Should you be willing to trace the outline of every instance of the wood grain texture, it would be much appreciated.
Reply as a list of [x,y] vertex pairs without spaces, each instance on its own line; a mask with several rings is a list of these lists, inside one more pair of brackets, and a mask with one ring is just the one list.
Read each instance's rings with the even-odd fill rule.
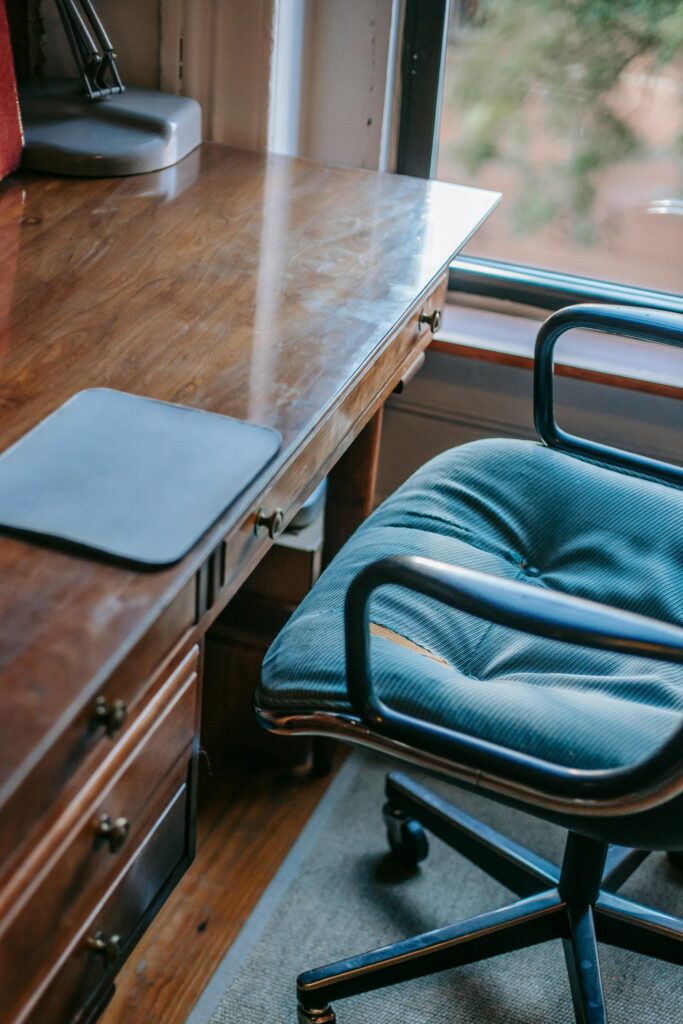
[[[0,1019],[13,1019],[30,991],[33,997],[48,965],[53,963],[70,937],[95,906],[158,819],[166,801],[164,791],[169,768],[182,762],[180,776],[186,775],[196,728],[198,648],[193,648],[125,738],[83,788],[55,830],[38,843],[15,874],[0,899],[0,989],[3,995]],[[120,848],[111,851],[106,843],[97,841],[96,830],[103,812],[113,820],[123,817],[128,821],[129,832]]]
[[[135,941],[142,922],[164,895],[164,888],[173,883],[175,875],[185,870],[189,855],[187,839],[188,787],[182,776],[173,779],[175,792],[166,793],[166,807],[155,823],[150,826],[146,839],[90,916],[74,934],[46,979],[46,989],[39,991],[31,990],[31,998],[35,999],[16,1020],[17,1024],[62,1024],[82,1020],[95,1020],[89,1013],[93,1002],[100,1006],[102,994],[108,993],[120,959]],[[91,951],[90,943],[99,933],[107,937],[117,937],[120,954],[115,963],[107,964]],[[181,774],[187,774],[180,764]]]
[[218,522],[179,565],[157,573],[142,573],[8,537],[0,539],[0,681],[3,697],[3,742],[0,746],[0,809],[27,778],[38,752],[49,749],[221,540],[228,535],[230,585],[221,594],[223,604],[269,546],[252,534],[256,507],[267,488],[290,517],[314,480],[328,470],[397,380],[404,365],[430,338],[404,334],[452,257],[491,209],[497,196],[477,190],[204,145],[174,169],[134,178],[83,181],[21,176],[20,232],[16,232],[16,203],[1,208],[0,234],[6,242],[0,274],[12,280],[12,298],[0,324],[0,440],[8,446],[81,387],[104,385],[276,426],[284,436],[283,452],[228,518]]
[[[160,819],[141,823],[131,863],[116,880],[94,874],[80,902],[63,891],[85,857],[78,837],[89,837],[91,822],[73,824],[82,807],[105,809],[103,764],[126,749],[182,655],[201,638],[272,543],[253,529],[260,506],[282,510],[285,526],[317,483],[340,461],[339,492],[345,476],[363,500],[340,506],[356,520],[369,507],[379,432],[367,427],[395,385],[432,338],[418,318],[442,303],[448,262],[496,202],[490,193],[205,145],[173,169],[134,178],[82,181],[23,175],[0,186],[0,444],[5,448],[83,387],[106,386],[274,426],[284,437],[280,454],[179,564],[161,571],[138,571],[50,546],[0,534],[0,689],[4,703],[0,759],[0,898],[10,917],[29,904],[39,880],[48,887],[46,905],[69,926],[59,936],[60,953],[46,946],[17,977],[12,1001],[25,1007],[14,1021],[69,1019],[89,1001],[100,1002],[125,954],[162,904],[193,856],[198,718],[188,711],[179,742],[168,740],[157,758],[152,746],[136,785],[154,787],[171,774],[181,746],[177,797]],[[267,819],[258,818],[243,801],[253,764],[239,780],[234,833],[247,821],[251,830],[227,862],[208,835],[209,856],[222,866],[230,898],[215,897],[224,916],[209,946],[208,971],[240,924],[311,804],[276,801]],[[122,935],[125,947],[114,964],[98,975],[86,947],[87,930],[99,927]],[[92,717],[97,697],[128,706],[126,723],[112,736]],[[212,914],[213,896],[194,893],[192,913]],[[10,973],[21,951],[8,941],[0,950]],[[60,862],[67,832],[73,838],[73,862]],[[358,435],[364,458],[345,453]],[[237,894],[232,872],[244,872],[245,889]],[[29,928],[21,934],[36,947]]]
[[186,1018],[330,782],[332,775],[324,779],[301,779],[272,770],[260,771],[247,762],[234,764],[231,777],[214,780],[198,818],[198,856],[117,978],[117,991],[99,1024],[130,1024],[133,1020],[152,1024],[185,1024]]
[[[120,729],[110,737],[102,725],[95,725],[93,714],[96,705],[91,701],[60,733],[32,769],[24,784],[18,787],[4,806],[0,834],[0,878],[14,870],[17,864],[26,865],[26,856],[21,846],[38,831],[42,837],[50,824],[49,811],[57,804],[68,802],[90,783],[93,774],[109,756],[119,740],[127,741],[128,733],[139,727],[138,718],[148,707],[154,691],[164,686],[178,656],[183,657],[186,645],[177,639],[188,635],[194,619],[195,590],[187,584],[159,617],[120,667],[113,672],[97,693],[111,705],[116,701],[125,701],[126,717]],[[5,894],[0,885],[0,914]],[[31,841],[31,857],[35,852],[36,842]]]

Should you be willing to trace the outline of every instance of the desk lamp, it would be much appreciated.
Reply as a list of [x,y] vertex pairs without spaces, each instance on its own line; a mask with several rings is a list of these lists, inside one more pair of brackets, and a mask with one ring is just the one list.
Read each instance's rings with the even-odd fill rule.
[[201,108],[194,99],[139,87],[125,87],[121,79],[113,46],[91,0],[55,0],[79,75],[79,79],[33,79],[20,88],[20,102],[25,138],[23,165],[28,168],[58,174],[97,177],[136,174],[156,170],[176,164],[201,142]]

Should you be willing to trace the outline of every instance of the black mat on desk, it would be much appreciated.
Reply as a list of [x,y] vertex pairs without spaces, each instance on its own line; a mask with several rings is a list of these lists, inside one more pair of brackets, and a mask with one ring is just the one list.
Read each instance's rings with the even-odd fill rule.
[[222,416],[103,388],[80,391],[0,456],[0,528],[73,544],[116,558],[149,566],[165,566],[180,559],[219,516],[229,508],[279,451],[282,439],[275,430]]

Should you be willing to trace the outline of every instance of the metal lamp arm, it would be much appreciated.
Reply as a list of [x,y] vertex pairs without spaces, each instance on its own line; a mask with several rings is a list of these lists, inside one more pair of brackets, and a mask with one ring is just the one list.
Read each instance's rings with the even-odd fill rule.
[[116,54],[102,22],[90,0],[55,0],[65,33],[67,37],[86,95],[92,100],[124,92],[124,87],[118,70]]
[[371,595],[380,585],[401,586],[483,619],[536,635],[579,645],[683,664],[683,629],[583,599],[416,556],[398,556],[371,563],[354,578],[348,590],[345,605],[345,633],[347,678],[350,703],[362,722],[374,732],[458,764],[464,764],[495,780],[503,780],[510,795],[541,804],[589,814],[618,805],[621,813],[656,805],[670,798],[674,789],[683,792],[683,720],[673,735],[649,758],[631,766],[608,769],[576,769],[541,760],[519,751],[416,718],[388,707],[377,694],[371,675],[369,616]]

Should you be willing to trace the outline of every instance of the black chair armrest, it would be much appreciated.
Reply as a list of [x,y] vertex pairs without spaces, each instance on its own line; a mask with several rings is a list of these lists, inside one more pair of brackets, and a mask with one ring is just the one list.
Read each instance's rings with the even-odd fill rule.
[[652,756],[631,766],[608,769],[577,769],[544,761],[519,751],[416,718],[386,706],[374,689],[371,670],[369,618],[371,594],[380,586],[398,585],[480,618],[532,634],[580,645],[683,664],[683,629],[583,599],[416,556],[398,556],[373,562],[356,576],[348,589],[345,605],[345,633],[348,694],[354,711],[368,728],[378,734],[480,772],[484,785],[487,776],[514,798],[574,813],[625,813],[659,805],[683,789],[683,723]]
[[683,482],[683,467],[677,466],[573,435],[560,428],[555,420],[554,399],[553,349],[558,339],[569,330],[577,328],[624,336],[644,341],[683,347],[683,315],[673,312],[635,307],[594,304],[582,304],[564,308],[549,317],[540,328],[536,342],[534,372],[534,419],[537,432],[548,446],[681,486]]

